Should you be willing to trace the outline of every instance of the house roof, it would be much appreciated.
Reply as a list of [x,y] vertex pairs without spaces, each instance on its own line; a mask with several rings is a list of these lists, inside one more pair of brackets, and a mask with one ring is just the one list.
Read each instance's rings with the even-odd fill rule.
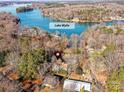
[[81,81],[74,80],[70,80],[66,79],[64,82],[63,91],[70,92],[80,92],[81,89],[84,88],[84,90],[89,91],[91,91],[91,85],[93,85],[89,82]]

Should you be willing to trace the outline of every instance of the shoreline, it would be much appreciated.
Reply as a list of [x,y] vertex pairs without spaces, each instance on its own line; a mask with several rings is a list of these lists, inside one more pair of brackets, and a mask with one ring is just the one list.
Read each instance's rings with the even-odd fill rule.
[[[67,22],[68,22],[72,23],[70,22],[74,23],[72,22],[81,24],[88,23],[99,23],[106,22],[119,21],[124,21],[124,18],[120,19],[107,20],[103,21],[82,21],[84,22],[80,21],[76,22],[77,21],[70,20],[58,19],[54,18],[50,16],[48,16],[42,15],[42,16],[51,18],[52,19],[56,21]],[[42,11],[41,10],[41,12],[42,12]]]
[[[124,10],[124,9],[121,5],[115,4],[117,5],[110,4],[106,5],[102,4],[100,4],[96,6],[93,5],[95,4],[88,5],[78,4],[80,5],[75,5],[63,4],[63,6],[57,7],[55,5],[51,6],[45,5],[37,5],[42,12],[44,16],[50,17],[56,20],[69,22],[82,23],[86,23],[90,22],[91,23],[95,23],[108,22],[116,20],[124,20],[123,16]],[[117,10],[113,10],[116,8],[119,7],[119,9]],[[68,10],[70,11],[67,11]]]

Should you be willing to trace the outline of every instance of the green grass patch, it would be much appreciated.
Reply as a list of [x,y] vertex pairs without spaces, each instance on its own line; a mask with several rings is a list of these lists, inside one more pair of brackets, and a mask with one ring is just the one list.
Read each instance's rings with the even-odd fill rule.
[[111,28],[106,27],[102,27],[101,30],[103,32],[106,34],[112,34],[113,33],[113,29]]
[[107,91],[112,92],[120,92],[121,91],[121,87],[124,87],[124,86],[121,86],[121,82],[123,82],[124,80],[124,67],[120,67],[118,70],[111,73],[107,81]]
[[68,73],[66,70],[62,69],[61,69],[57,72],[60,74],[67,75]]

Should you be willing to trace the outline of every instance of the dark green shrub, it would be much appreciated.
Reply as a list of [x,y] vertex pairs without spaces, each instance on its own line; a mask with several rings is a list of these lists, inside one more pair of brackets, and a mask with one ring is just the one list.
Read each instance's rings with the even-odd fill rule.
[[1,52],[0,53],[0,67],[1,67],[5,66],[5,62],[6,58],[8,52],[7,51],[3,51]]

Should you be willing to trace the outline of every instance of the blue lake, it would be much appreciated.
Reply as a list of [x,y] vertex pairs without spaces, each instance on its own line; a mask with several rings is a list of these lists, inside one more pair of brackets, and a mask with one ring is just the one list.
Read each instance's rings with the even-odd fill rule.
[[[21,13],[16,13],[16,8],[22,6],[26,6],[26,4],[22,4],[24,5],[13,5],[2,7],[0,8],[0,12],[10,12],[14,15],[20,18],[21,22],[21,26],[32,27],[38,27],[46,31],[53,33],[57,32],[61,33],[65,33],[68,37],[69,36],[73,34],[77,34],[80,35],[81,33],[85,31],[93,25],[95,24],[92,23],[81,23],[83,24],[76,23],[75,25],[75,29],[50,29],[49,27],[49,23],[51,22],[55,22],[55,20],[54,20],[49,17],[45,17],[43,16],[41,11],[38,9],[33,10],[33,11]],[[110,25],[114,24],[112,23],[114,22],[108,22],[105,24]]]

